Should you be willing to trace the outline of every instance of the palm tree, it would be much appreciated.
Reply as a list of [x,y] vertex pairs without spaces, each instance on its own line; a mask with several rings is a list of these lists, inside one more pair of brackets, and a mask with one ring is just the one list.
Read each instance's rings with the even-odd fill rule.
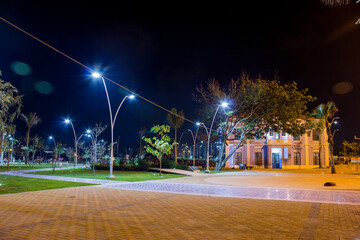
[[171,113],[168,113],[167,115],[167,119],[170,125],[174,128],[175,136],[174,140],[175,144],[174,152],[175,154],[175,162],[177,165],[177,151],[178,147],[177,140],[177,129],[179,129],[182,125],[184,121],[184,113],[183,111],[177,112],[178,111],[174,108],[172,108]]
[[331,173],[336,173],[335,169],[334,164],[333,154],[334,142],[333,138],[335,133],[338,129],[332,132],[332,126],[336,118],[335,115],[338,111],[338,109],[335,104],[334,102],[330,101],[325,104],[321,104],[317,107],[314,110],[312,115],[318,119],[319,119],[324,122],[325,127],[327,132],[329,145],[330,155],[331,169]]
[[35,113],[30,112],[29,115],[30,116],[27,116],[24,114],[23,113],[20,115],[25,122],[28,128],[26,136],[26,157],[25,164],[27,164],[29,160],[29,147],[30,135],[30,131],[32,127],[37,125],[42,122],[41,121],[40,117]]
[[[321,168],[323,167],[321,159],[322,145],[322,137],[325,127],[325,123],[324,119],[318,119],[318,121],[316,121],[314,125],[315,129],[319,134],[320,135],[319,138],[319,168]],[[325,166],[325,161],[324,164]]]

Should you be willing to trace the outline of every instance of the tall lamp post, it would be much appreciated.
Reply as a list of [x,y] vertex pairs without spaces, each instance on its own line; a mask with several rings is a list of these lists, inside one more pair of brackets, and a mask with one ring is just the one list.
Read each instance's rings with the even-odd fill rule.
[[111,148],[110,167],[110,173],[108,177],[106,178],[111,179],[115,179],[115,177],[113,174],[113,131],[116,118],[121,107],[126,98],[132,99],[136,96],[134,95],[126,95],[123,99],[119,105],[115,114],[114,118],[113,118],[110,100],[105,81],[103,77],[103,76],[98,73],[95,72],[91,75],[95,78],[101,78],[104,86],[108,104],[110,118],[111,132]]
[[212,130],[213,124],[216,116],[218,112],[220,107],[226,108],[228,105],[228,103],[224,102],[219,105],[218,106],[216,110],[211,123],[210,129],[208,132],[206,127],[203,123],[199,123],[196,125],[201,125],[206,129],[208,137],[207,142],[207,164],[206,168],[205,173],[210,173],[209,166],[209,153],[210,141],[210,137]]
[[194,135],[192,131],[193,130],[188,129],[188,130],[191,134],[193,139],[194,144],[193,148],[194,146],[193,155],[193,166],[195,166],[195,156],[196,140],[198,132],[198,130],[200,126],[198,125],[195,135],[194,137]]
[[75,155],[74,168],[78,167],[77,166],[77,160],[78,156],[77,151],[77,138],[74,126],[71,120],[70,119],[66,119],[63,121],[67,124],[71,123],[69,124],[71,124],[74,135],[75,151],[76,152]]
[[49,136],[49,138],[51,141],[52,139],[54,144],[55,156],[54,155],[55,159],[57,155],[57,151],[55,139],[53,136]]
[[10,162],[14,161],[13,160],[13,150],[14,152],[13,146],[13,142],[14,138],[10,135],[9,136],[9,140],[10,140],[12,144],[10,154]]

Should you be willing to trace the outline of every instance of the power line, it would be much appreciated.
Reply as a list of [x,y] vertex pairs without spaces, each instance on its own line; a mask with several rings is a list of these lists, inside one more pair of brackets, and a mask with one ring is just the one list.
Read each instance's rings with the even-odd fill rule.
[[[0,20],[1,20],[6,23],[20,31],[39,42],[72,61],[78,64],[92,72],[95,72],[95,70],[91,68],[80,62],[54,47],[38,38],[26,31],[16,25],[1,17],[0,16]],[[135,95],[140,98],[157,107],[167,112],[185,120],[193,124],[195,124],[196,123],[184,117],[174,113],[173,112],[150,100],[136,93],[122,85],[112,80],[105,76],[102,76],[103,78],[112,83]]]

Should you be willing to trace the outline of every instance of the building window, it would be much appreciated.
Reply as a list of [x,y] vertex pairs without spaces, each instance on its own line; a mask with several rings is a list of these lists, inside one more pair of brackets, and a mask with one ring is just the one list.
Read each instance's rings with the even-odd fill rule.
[[298,136],[294,136],[293,139],[295,141],[300,141],[300,135],[296,135]]
[[301,157],[300,152],[295,152],[294,155],[294,165],[301,165]]
[[319,165],[320,157],[320,153],[318,152],[314,152],[313,155],[313,164],[315,165]]
[[288,159],[288,154],[289,156],[288,152],[288,148],[284,148],[284,159]]
[[262,153],[260,152],[255,152],[255,165],[260,165],[261,167],[262,163]]
[[282,131],[282,135],[280,136],[286,136],[286,132],[284,131]]
[[277,132],[275,134],[275,139],[280,139],[280,134],[281,133]]
[[269,136],[274,136],[274,130],[272,129],[270,129],[269,134]]
[[234,155],[234,165],[237,165],[242,164],[242,153],[240,152],[235,152]]
[[315,129],[312,131],[313,139],[313,141],[319,141],[319,131]]

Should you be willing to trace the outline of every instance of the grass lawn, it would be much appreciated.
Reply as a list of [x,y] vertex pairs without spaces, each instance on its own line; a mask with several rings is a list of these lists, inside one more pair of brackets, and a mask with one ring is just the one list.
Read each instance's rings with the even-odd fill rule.
[[[109,170],[96,170],[94,177],[92,171],[92,170],[80,168],[75,169],[68,169],[56,170],[54,174],[53,171],[45,171],[33,172],[33,174],[68,177],[81,178],[95,179],[110,180],[106,178],[109,174]],[[182,175],[172,174],[164,174],[163,172],[161,178],[158,172],[153,172],[129,171],[114,171],[113,173],[116,177],[115,181],[127,181],[131,182],[140,181],[155,180],[182,177]]]
[[53,180],[41,179],[22,177],[7,175],[0,175],[0,194],[18,193],[23,192],[43,190],[51,189],[55,189],[80,186],[94,185],[95,184],[82,183],[62,181]]
[[7,164],[4,164],[0,165],[0,172],[12,171],[27,170],[35,169],[48,168],[52,168],[52,165],[50,164],[36,164],[32,165],[18,164],[11,164],[9,165],[9,169],[7,168]]

